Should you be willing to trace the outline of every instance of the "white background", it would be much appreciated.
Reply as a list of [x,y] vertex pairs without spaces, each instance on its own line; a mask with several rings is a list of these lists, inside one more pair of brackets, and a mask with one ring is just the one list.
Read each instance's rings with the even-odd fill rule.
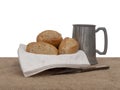
[[[56,30],[61,33],[63,37],[67,37],[65,36],[71,37],[72,35],[73,24],[95,24],[97,29],[97,27],[106,27],[108,34],[108,41],[109,39],[108,46],[108,50],[106,55],[102,55],[103,58],[104,57],[119,57],[120,55],[120,4],[120,0],[0,0],[0,57],[16,57],[17,55],[17,50],[19,46],[20,43],[26,44],[28,43],[36,40],[36,36],[42,31],[48,29]],[[97,48],[101,51],[103,51],[104,37],[102,30],[100,32],[96,34],[96,44]],[[97,54],[97,56],[101,56]]]

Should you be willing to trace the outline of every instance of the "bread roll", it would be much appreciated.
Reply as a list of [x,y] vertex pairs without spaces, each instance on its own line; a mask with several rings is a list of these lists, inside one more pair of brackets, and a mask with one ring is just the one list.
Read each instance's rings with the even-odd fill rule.
[[56,47],[58,47],[62,40],[62,38],[61,34],[56,31],[52,30],[46,30],[42,32],[37,36],[37,42],[43,41],[51,44],[55,46]]
[[50,44],[43,42],[33,42],[29,43],[26,47],[26,51],[31,53],[40,54],[44,54],[53,55],[57,55],[58,53],[58,52],[57,48]]
[[63,39],[60,45],[59,46],[59,54],[71,54],[77,52],[79,48],[79,44],[78,43],[75,39],[71,38],[67,38],[69,37],[65,38],[64,41]]

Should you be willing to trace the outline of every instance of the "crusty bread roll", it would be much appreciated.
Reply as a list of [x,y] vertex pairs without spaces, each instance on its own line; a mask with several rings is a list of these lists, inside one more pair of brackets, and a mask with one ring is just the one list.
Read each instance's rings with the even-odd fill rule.
[[26,47],[26,51],[31,53],[40,54],[44,54],[53,55],[57,55],[58,53],[58,51],[56,47],[48,43],[44,42],[40,41],[42,42],[33,42],[29,43]]
[[43,41],[51,44],[55,46],[56,47],[58,47],[62,40],[62,38],[61,34],[56,31],[52,30],[46,30],[44,31],[39,34],[38,34],[37,38],[37,42]]
[[77,52],[79,48],[78,42],[74,39],[72,38],[67,38],[69,37],[65,38],[64,41],[63,39],[60,45],[59,46],[59,54],[71,54]]

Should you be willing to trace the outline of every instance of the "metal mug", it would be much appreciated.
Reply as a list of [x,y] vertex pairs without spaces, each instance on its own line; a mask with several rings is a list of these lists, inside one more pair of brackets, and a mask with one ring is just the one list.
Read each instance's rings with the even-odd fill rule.
[[[79,49],[83,50],[86,54],[91,65],[94,65],[98,63],[96,59],[96,52],[101,55],[102,55],[106,54],[107,50],[108,42],[107,32],[105,27],[100,27],[96,29],[95,28],[96,25],[84,24],[74,24],[73,27],[73,33],[72,38],[76,39],[79,43],[80,48]],[[101,52],[98,50],[96,50],[96,39],[95,35],[98,31],[102,30],[104,33],[104,50],[105,51]]]

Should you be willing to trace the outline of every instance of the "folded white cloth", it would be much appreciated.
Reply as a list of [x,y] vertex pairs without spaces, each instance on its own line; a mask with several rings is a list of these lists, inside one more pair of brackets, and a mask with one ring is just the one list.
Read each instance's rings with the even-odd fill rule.
[[71,54],[67,54],[55,55],[51,55],[37,54],[26,52],[26,45],[22,44],[21,43],[18,49],[18,52],[19,62],[23,73],[25,77],[28,77],[33,75],[39,73],[48,69],[55,68],[65,67],[74,68],[79,68],[85,65],[90,65],[89,61],[88,61],[87,57],[83,51],[81,50],[80,49],[77,53]]

